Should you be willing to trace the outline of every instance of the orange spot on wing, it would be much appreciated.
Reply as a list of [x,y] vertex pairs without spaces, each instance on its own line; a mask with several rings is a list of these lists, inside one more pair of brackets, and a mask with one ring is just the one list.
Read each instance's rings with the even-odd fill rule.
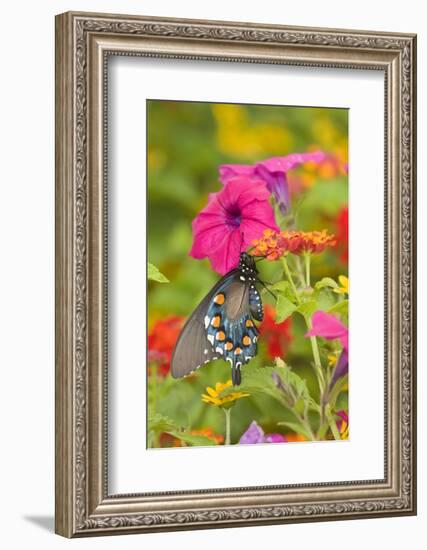
[[249,346],[251,344],[251,340],[249,336],[247,335],[246,334],[243,338],[243,343],[245,346]]
[[222,293],[220,293],[215,296],[213,302],[219,305],[220,305],[224,304],[225,300],[225,295]]
[[217,340],[222,341],[225,339],[225,333],[223,331],[219,331],[218,333],[217,331],[216,338]]
[[234,353],[237,355],[242,353],[242,349],[239,347],[236,348]]
[[219,315],[212,317],[211,325],[216,328],[218,328],[220,326],[221,316]]
[[227,343],[226,341],[225,348],[228,352],[229,351],[233,349],[233,343],[229,341]]
[[247,321],[246,319],[246,327],[248,327],[249,328],[254,326],[254,322],[253,324],[252,320],[248,319]]

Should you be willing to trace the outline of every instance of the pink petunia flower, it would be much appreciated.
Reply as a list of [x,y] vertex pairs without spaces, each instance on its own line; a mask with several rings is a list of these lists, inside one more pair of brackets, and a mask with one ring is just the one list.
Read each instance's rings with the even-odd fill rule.
[[348,352],[348,328],[335,316],[319,310],[314,313],[312,317],[312,328],[306,334],[306,336],[319,336],[329,340],[338,339],[345,350]]
[[223,275],[238,265],[240,253],[248,248],[254,239],[261,236],[264,230],[268,228],[278,230],[274,217],[274,213],[269,201],[269,192],[263,180],[250,180],[256,182],[256,186],[248,184],[248,178],[244,176],[239,176],[230,179],[225,187],[220,191],[209,195],[208,204],[197,216],[192,222],[193,234],[193,243],[190,254],[193,258],[200,259],[208,257],[214,270]]
[[316,311],[312,317],[312,328],[306,334],[306,336],[319,336],[329,340],[339,339],[343,349],[341,353],[336,367],[333,374],[330,385],[332,387],[335,383],[337,379],[348,373],[348,353],[349,349],[348,336],[348,328],[338,319],[332,315],[322,311]]
[[257,163],[253,165],[241,165],[237,164],[223,165],[219,167],[220,177],[223,184],[227,184],[229,180],[237,175],[242,175],[248,177],[252,181],[261,179],[266,182],[268,189],[274,196],[282,214],[286,214],[290,204],[289,189],[287,175],[288,171],[302,164],[309,162],[321,163],[327,156],[324,152],[320,151],[306,153],[293,153],[283,157],[273,157]]

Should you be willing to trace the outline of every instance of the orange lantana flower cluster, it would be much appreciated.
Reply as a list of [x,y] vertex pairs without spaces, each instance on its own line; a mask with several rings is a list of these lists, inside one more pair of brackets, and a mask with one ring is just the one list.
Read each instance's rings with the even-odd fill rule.
[[287,253],[299,254],[318,253],[322,252],[329,246],[335,246],[336,240],[334,235],[328,234],[327,230],[306,232],[286,230],[281,232],[278,232],[268,229],[263,231],[263,236],[259,239],[253,240],[254,249],[250,253],[255,256],[261,256],[271,261],[278,259]]

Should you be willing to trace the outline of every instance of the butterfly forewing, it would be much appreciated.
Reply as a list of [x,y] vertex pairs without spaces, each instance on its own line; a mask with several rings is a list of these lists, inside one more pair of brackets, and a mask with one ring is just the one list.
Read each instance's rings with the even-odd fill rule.
[[208,309],[213,298],[217,293],[233,279],[234,272],[230,272],[223,277],[212,289],[196,308],[185,324],[176,343],[173,353],[171,363],[171,373],[173,377],[178,378],[182,377],[192,372],[205,363],[219,356],[214,351],[212,344],[208,340],[205,325],[205,319]]
[[205,363],[215,359],[222,358],[230,363],[232,370],[233,385],[239,385],[241,381],[240,367],[257,355],[257,341],[259,333],[253,319],[262,320],[263,316],[261,298],[255,286],[257,275],[256,269],[247,264],[247,260],[241,260],[239,268],[228,273],[220,280],[198,306],[185,325],[180,335],[174,350],[171,365],[171,372],[174,377],[183,377]]

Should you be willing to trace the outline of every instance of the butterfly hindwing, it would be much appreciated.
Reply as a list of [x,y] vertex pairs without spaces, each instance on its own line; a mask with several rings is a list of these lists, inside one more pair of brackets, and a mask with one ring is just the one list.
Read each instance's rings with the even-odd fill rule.
[[213,296],[205,317],[205,326],[207,333],[207,337],[213,348],[215,353],[231,364],[233,384],[238,386],[241,380],[240,367],[250,361],[257,353],[258,330],[253,322],[250,307],[251,286],[245,281],[241,281],[237,273],[229,283],[222,288],[218,289],[217,293]]

